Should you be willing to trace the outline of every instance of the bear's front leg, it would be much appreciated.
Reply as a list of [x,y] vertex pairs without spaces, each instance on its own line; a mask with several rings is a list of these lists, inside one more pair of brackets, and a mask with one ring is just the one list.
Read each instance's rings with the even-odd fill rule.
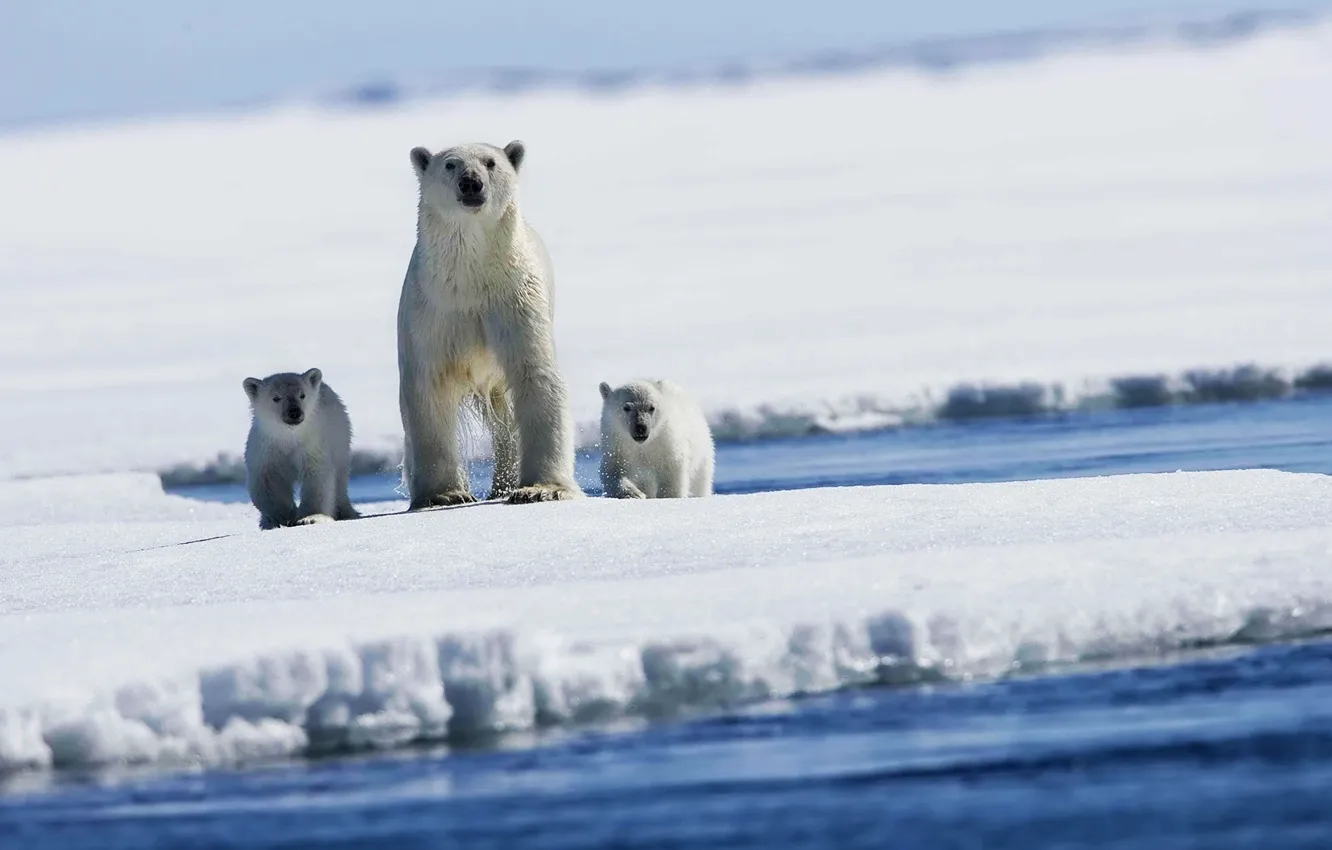
[[271,464],[266,460],[253,464],[247,476],[247,486],[252,502],[260,514],[259,527],[262,531],[293,525],[296,518],[296,506],[294,498],[295,472],[286,465]]
[[458,425],[460,408],[465,392],[460,382],[443,373],[435,380],[428,380],[415,369],[404,368],[400,377],[400,408],[406,439],[405,469],[412,511],[474,502],[461,458]]
[[690,494],[690,478],[688,469],[681,465],[675,466],[669,466],[661,476],[657,494],[657,498],[687,498]]
[[691,476],[690,497],[707,497],[713,495],[714,485],[714,464],[711,460]]
[[307,457],[301,477],[301,498],[296,521],[296,525],[307,525],[332,521],[336,511],[336,472],[320,457]]
[[630,479],[622,476],[614,481],[612,487],[608,489],[607,495],[613,498],[622,498],[645,499],[649,497]]
[[610,448],[604,448],[600,469],[600,477],[606,496],[610,498],[629,498],[646,499],[647,495],[628,476],[624,467],[616,453]]
[[484,320],[486,338],[503,370],[512,395],[514,415],[519,435],[520,456],[518,488],[508,497],[511,504],[573,499],[583,495],[574,480],[573,426],[566,386],[556,367],[551,329],[544,299],[523,299],[516,307],[494,311]]

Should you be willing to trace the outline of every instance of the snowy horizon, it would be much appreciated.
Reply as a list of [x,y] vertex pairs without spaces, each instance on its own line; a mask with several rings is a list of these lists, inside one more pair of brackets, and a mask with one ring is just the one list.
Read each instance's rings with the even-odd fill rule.
[[751,2],[704,3],[699,0],[627,11],[606,0],[577,0],[554,6],[529,0],[506,7],[509,36],[497,44],[491,26],[470,26],[460,38],[450,38],[461,15],[458,4],[392,0],[367,20],[352,3],[287,2],[279,16],[252,0],[217,8],[205,3],[144,0],[100,10],[69,0],[19,0],[0,11],[0,132],[188,115],[241,114],[283,103],[314,102],[377,106],[407,98],[438,97],[446,90],[514,92],[556,87],[610,92],[649,85],[733,84],[775,76],[846,75],[887,68],[929,73],[1047,58],[1062,52],[1149,46],[1176,41],[1204,47],[1277,29],[1312,25],[1332,9],[1332,0],[1100,0],[1071,9],[1053,0],[1011,0],[1001,5],[968,0],[922,5],[835,0],[812,17],[794,0],[757,7]]

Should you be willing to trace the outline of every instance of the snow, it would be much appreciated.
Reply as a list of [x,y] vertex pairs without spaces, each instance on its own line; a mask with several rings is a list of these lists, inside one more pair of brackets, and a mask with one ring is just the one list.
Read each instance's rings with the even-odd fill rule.
[[714,707],[875,682],[976,679],[1088,661],[1157,659],[1188,648],[1310,636],[1332,627],[1332,478],[1271,472],[1184,473],[995,484],[845,488],[649,503],[600,500],[518,507],[490,504],[405,516],[402,503],[363,506],[367,520],[259,533],[252,507],[202,503],[163,493],[158,470],[238,452],[248,427],[243,377],[319,366],[350,407],[359,450],[391,456],[400,444],[393,317],[413,233],[415,191],[406,151],[466,139],[527,140],[524,207],[550,243],[558,271],[558,349],[580,423],[596,421],[599,381],[669,376],[697,395],[726,432],[890,427],[943,400],[965,411],[1084,393],[1130,375],[1140,396],[1170,395],[1186,370],[1256,363],[1249,384],[1326,359],[1326,317],[1332,304],[1332,114],[1315,108],[1332,83],[1332,24],[1207,50],[1107,51],[941,77],[899,73],[589,95],[575,92],[477,95],[363,111],[304,108],[0,134],[0,771],[122,763],[225,763]]
[[1315,108],[1332,85],[1332,27],[1322,25],[1213,49],[1076,55],[940,78],[905,73],[773,81],[723,88],[648,89],[609,97],[557,91],[517,96],[481,95],[359,112],[290,107],[249,114],[15,133],[0,137],[0,479],[81,472],[150,471],[239,451],[247,427],[243,377],[319,365],[348,404],[360,448],[390,454],[400,446],[393,317],[413,234],[415,191],[406,153],[414,144],[522,137],[529,145],[524,207],[551,244],[559,280],[557,343],[579,423],[596,420],[599,380],[672,377],[698,396],[718,420],[812,418],[833,429],[897,422],[894,410],[963,382],[1064,382],[1073,394],[1087,381],[1247,362],[1295,368],[1325,359],[1332,262],[1332,113]]
[[165,765],[246,761],[328,748],[388,747],[415,740],[711,707],[873,681],[963,680],[1086,660],[1149,659],[1190,647],[1304,636],[1332,627],[1332,478],[1248,470],[993,484],[848,488],[657,502],[597,500],[519,507],[491,504],[407,516],[398,504],[368,506],[372,519],[259,533],[251,507],[197,503],[162,493],[148,474],[1,483],[0,769],[140,762]]

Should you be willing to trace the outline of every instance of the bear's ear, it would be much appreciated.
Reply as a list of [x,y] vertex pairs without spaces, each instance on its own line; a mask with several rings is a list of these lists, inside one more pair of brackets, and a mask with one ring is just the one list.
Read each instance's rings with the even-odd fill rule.
[[503,150],[507,158],[511,164],[515,172],[519,171],[525,156],[525,146],[523,142],[515,139],[505,146]]
[[603,401],[608,399],[612,389],[607,382],[600,382],[599,389]]
[[318,388],[322,381],[322,372],[317,368],[312,368],[302,374],[302,379],[309,383],[312,388]]
[[261,381],[253,377],[246,377],[243,382],[243,387],[248,398],[252,401],[256,399],[261,386]]
[[410,158],[414,169],[418,177],[424,176],[432,158],[432,154],[427,148],[421,147],[414,147],[410,152]]

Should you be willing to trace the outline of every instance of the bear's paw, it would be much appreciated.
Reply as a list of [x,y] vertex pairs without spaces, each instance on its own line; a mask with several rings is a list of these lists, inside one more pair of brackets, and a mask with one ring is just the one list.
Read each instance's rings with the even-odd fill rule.
[[459,490],[427,495],[413,499],[409,507],[410,511],[424,510],[433,508],[452,507],[476,502],[477,500],[470,492]]
[[554,484],[538,484],[517,488],[508,498],[508,504],[528,504],[542,502],[572,500],[584,495],[577,488]]

